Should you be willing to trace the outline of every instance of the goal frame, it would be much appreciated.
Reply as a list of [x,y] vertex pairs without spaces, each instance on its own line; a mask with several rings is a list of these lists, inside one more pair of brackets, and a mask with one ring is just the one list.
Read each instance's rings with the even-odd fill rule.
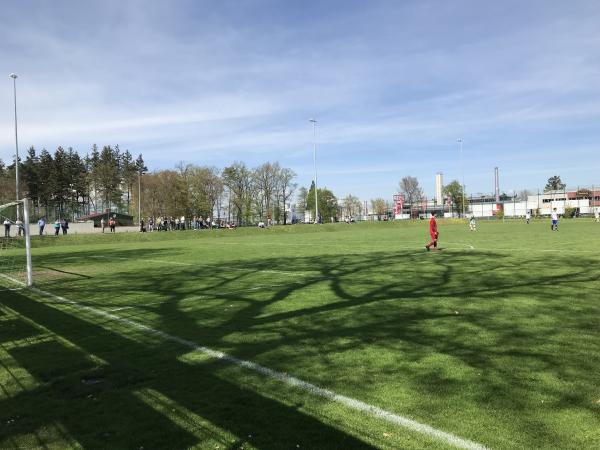
[[6,204],[0,205],[0,209],[8,208],[9,207],[23,205],[23,228],[25,240],[26,264],[26,286],[29,287],[33,286],[33,273],[32,269],[31,246],[30,232],[29,213],[29,200],[26,198],[20,200],[14,201]]

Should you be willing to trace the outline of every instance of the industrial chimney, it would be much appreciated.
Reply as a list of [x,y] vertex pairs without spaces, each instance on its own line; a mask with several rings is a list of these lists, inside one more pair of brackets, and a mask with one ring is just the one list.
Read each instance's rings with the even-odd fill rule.
[[495,173],[495,199],[496,203],[499,203],[500,199],[499,179],[499,172],[498,167],[495,167],[494,171]]
[[441,172],[436,174],[436,184],[435,188],[436,202],[437,205],[442,205],[444,204],[443,193],[443,175]]

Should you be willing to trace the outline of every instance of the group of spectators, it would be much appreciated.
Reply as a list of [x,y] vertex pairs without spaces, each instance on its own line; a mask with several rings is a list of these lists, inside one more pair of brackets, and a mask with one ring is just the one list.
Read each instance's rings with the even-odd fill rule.
[[174,231],[190,229],[196,230],[216,228],[235,228],[235,224],[222,220],[216,219],[211,219],[211,217],[194,216],[191,220],[186,220],[185,216],[179,217],[157,217],[159,218],[150,217],[146,220],[142,219],[140,222],[140,231],[144,232],[161,231]]
[[[69,223],[68,219],[62,218],[58,218],[52,225],[54,231],[54,235],[58,236],[61,230],[63,235],[67,235],[69,227]],[[23,236],[25,232],[23,222],[18,218],[14,223],[17,229],[17,236]],[[4,237],[10,237],[10,230],[13,222],[7,218],[3,222],[5,233]],[[42,217],[38,220],[39,236],[43,236],[46,225],[45,217]]]
[[[58,218],[52,225],[54,232],[54,236],[58,236],[61,230],[63,235],[68,235],[69,223],[68,219],[62,218]],[[39,235],[43,236],[46,223],[45,218],[41,217],[38,221]]]
[[[4,237],[11,237],[10,234],[10,230],[13,223],[12,221],[7,218],[3,221],[3,223],[5,232]],[[17,232],[18,236],[22,236],[24,234],[24,230],[23,223],[21,220],[17,219],[14,223],[15,224],[17,228]]]

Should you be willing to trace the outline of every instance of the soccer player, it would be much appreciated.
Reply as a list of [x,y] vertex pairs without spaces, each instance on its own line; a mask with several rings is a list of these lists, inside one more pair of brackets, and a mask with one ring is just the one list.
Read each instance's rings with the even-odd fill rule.
[[551,230],[553,231],[557,231],[558,229],[558,215],[557,208],[553,208],[552,212],[551,213]]
[[476,226],[475,216],[473,214],[470,218],[469,223],[469,227],[470,231],[477,231]]
[[429,252],[432,246],[436,249],[437,249],[437,243],[439,234],[438,233],[437,229],[437,225],[435,213],[432,213],[431,216],[429,223],[429,233],[431,238],[431,242],[425,246],[426,250]]
[[527,211],[525,217],[527,225],[528,224],[529,224],[531,219],[531,215],[530,211]]

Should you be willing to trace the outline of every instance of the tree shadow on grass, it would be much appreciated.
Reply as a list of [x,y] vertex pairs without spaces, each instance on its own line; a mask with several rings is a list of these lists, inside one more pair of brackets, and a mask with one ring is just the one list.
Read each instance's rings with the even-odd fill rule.
[[[124,290],[135,297],[130,309],[121,315],[206,346],[223,349],[239,357],[256,361],[278,370],[305,373],[319,369],[309,381],[336,386],[341,379],[348,382],[340,388],[367,400],[386,384],[400,378],[410,389],[427,395],[431,402],[398,410],[433,424],[446,421],[466,405],[488,417],[493,426],[518,434],[524,446],[554,443],[565,448],[587,445],[594,441],[568,435],[568,430],[553,427],[541,416],[573,412],[599,419],[599,412],[591,397],[599,381],[600,353],[598,347],[599,307],[596,303],[576,301],[598,288],[598,276],[589,268],[598,263],[594,258],[522,254],[517,258],[507,253],[453,250],[438,254],[386,252],[240,260],[194,266],[149,265],[156,271],[149,274],[143,262],[149,258],[177,259],[178,251],[135,250],[115,252],[115,261],[140,261],[124,268],[114,283],[114,273],[70,285],[71,293],[60,291],[68,297],[98,308],[106,308],[106,299],[122,297]],[[552,409],[539,416],[528,412],[540,407],[540,398]],[[382,351],[394,362],[385,366],[376,360]],[[145,305],[144,297],[161,299],[159,304]],[[348,373],[364,374],[369,381],[352,379]],[[348,361],[338,356],[346,353],[360,355]],[[462,400],[463,391],[468,391],[467,400]],[[516,413],[518,420],[505,419]],[[82,251],[77,257],[91,257]],[[371,377],[370,365],[377,374]],[[439,358],[428,364],[427,358]]]
[[[215,374],[224,365],[213,359],[198,365],[185,364],[172,357],[177,352],[172,343],[165,342],[155,345],[147,345],[128,338],[126,330],[118,334],[42,303],[36,302],[18,294],[2,300],[3,304],[107,362],[108,366],[98,366],[85,357],[85,353],[56,341],[13,347],[7,352],[40,383],[39,387],[0,401],[0,438],[16,444],[19,434],[36,433],[39,428],[57,421],[65,426],[73,438],[86,448],[184,448],[199,444],[217,444],[222,448],[240,448],[246,441],[258,448],[273,449],[292,448],[299,444],[304,448],[373,448],[367,444],[296,409],[229,382]],[[223,434],[195,423],[193,432],[180,427],[165,415],[146,405],[135,392],[145,391],[156,392],[201,418],[234,438],[224,439]]]

